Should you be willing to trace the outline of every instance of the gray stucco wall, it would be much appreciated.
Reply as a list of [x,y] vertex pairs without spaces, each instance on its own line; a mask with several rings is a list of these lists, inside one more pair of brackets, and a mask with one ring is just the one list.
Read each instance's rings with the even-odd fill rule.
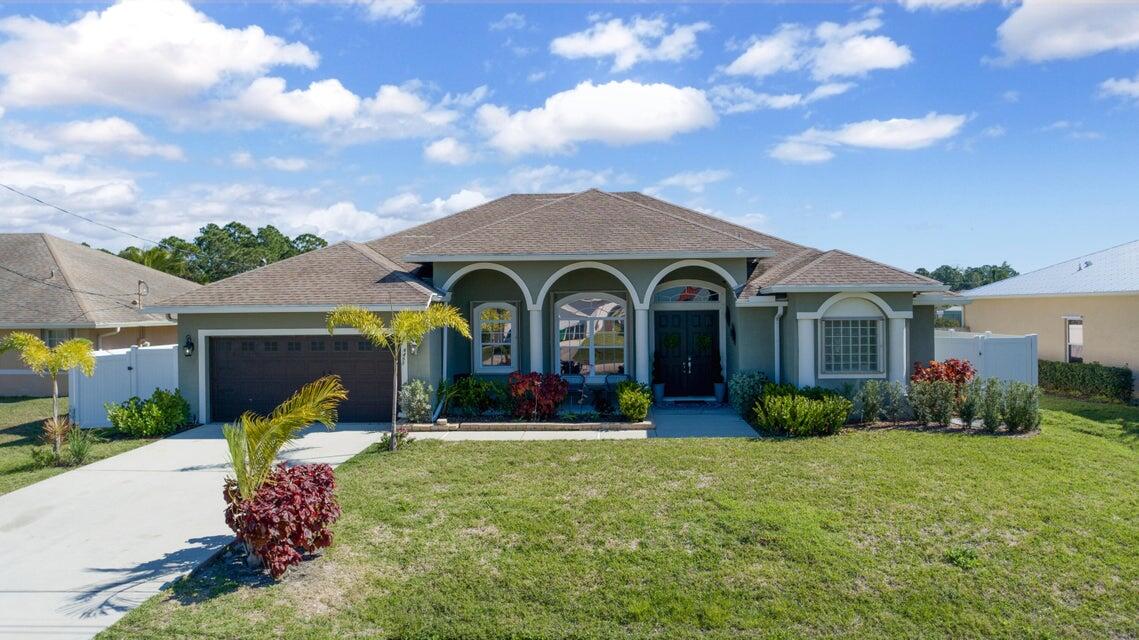
[[[249,313],[245,314],[181,314],[178,319],[178,336],[192,335],[196,347],[192,357],[179,356],[178,363],[180,391],[189,403],[194,416],[204,419],[200,402],[199,367],[207,366],[208,337],[198,335],[200,330],[247,330],[252,333],[261,330],[274,330],[286,334],[288,330],[325,330],[325,313]],[[433,337],[418,348],[416,355],[408,355],[408,374],[410,378],[419,378],[435,381],[440,374],[438,335]],[[390,314],[384,313],[385,322],[390,319]]]
[[760,371],[770,379],[775,378],[774,342],[774,325],[777,309],[770,307],[744,307],[735,309],[736,320],[734,324],[737,338],[734,351],[736,363],[730,367],[730,372],[741,371]]
[[934,331],[935,307],[930,305],[913,306],[913,318],[910,322],[909,343],[910,354],[909,365],[912,373],[913,363],[918,362],[924,363],[935,359]]

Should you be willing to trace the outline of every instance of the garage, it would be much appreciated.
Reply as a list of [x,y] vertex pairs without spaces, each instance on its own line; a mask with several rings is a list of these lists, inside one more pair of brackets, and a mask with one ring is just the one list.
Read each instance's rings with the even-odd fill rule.
[[339,409],[341,422],[385,422],[391,419],[392,356],[387,350],[379,349],[359,336],[275,335],[271,336],[230,336],[209,338],[209,396],[211,421],[233,421],[244,411],[251,410],[261,414],[267,413],[305,384],[325,375],[335,374],[340,376],[349,396]]

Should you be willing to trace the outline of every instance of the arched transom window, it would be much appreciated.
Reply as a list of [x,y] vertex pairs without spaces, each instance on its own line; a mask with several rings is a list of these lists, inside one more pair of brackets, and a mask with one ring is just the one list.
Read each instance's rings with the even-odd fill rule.
[[475,307],[474,314],[477,324],[474,337],[475,345],[474,355],[476,373],[508,373],[517,370],[516,358],[517,354],[517,339],[516,335],[517,319],[515,305],[499,302],[481,304]]
[[627,326],[626,303],[621,299],[605,293],[586,293],[576,295],[560,300],[556,308],[558,354],[561,374],[577,374],[599,376],[624,373],[626,368]]
[[706,302],[718,302],[720,298],[719,292],[709,288],[697,285],[680,284],[658,288],[654,296],[654,302],[663,303]]

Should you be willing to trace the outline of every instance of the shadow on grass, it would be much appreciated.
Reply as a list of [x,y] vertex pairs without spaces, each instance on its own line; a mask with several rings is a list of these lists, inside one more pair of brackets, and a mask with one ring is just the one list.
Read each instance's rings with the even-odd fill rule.
[[1104,403],[1053,396],[1045,398],[1044,408],[1052,411],[1069,414],[1096,423],[1096,427],[1085,422],[1074,421],[1069,425],[1072,430],[1085,434],[1103,437],[1112,437],[1132,447],[1139,448],[1139,407],[1110,403]]
[[243,556],[232,544],[223,553],[206,564],[192,574],[178,579],[170,585],[169,597],[182,605],[190,605],[200,603],[235,591],[242,587],[261,588],[274,584],[273,580],[262,571],[254,569],[247,565]]

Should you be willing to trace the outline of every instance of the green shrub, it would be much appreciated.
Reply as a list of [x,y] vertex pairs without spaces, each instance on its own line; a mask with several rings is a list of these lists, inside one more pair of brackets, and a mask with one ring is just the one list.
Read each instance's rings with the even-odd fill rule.
[[1134,380],[1132,371],[1126,367],[1105,366],[1099,363],[1071,363],[1040,360],[1039,364],[1039,385],[1048,392],[1087,398],[1102,399],[1126,403],[1132,401]]
[[76,427],[70,430],[68,435],[67,446],[70,464],[78,466],[85,463],[90,455],[92,449],[97,440],[96,436],[89,432],[81,428]]
[[53,450],[49,445],[42,447],[34,447],[30,449],[30,453],[32,460],[32,465],[37,468],[44,468],[58,465],[60,462],[57,458]]
[[912,415],[912,409],[906,394],[906,387],[900,382],[895,380],[884,383],[884,415],[887,420],[893,423],[901,422],[909,419]]
[[837,433],[849,418],[853,405],[850,401],[834,394],[816,399],[804,395],[783,393],[782,385],[769,385],[769,389],[774,388],[775,393],[765,393],[757,402],[754,410],[758,428],[765,432],[781,435],[802,436],[819,436]]
[[154,392],[146,401],[134,396],[118,405],[106,402],[105,406],[109,421],[119,432],[135,437],[159,437],[169,435],[190,422],[190,407],[178,390],[172,392],[156,388]]
[[1019,433],[1032,430],[1039,426],[1041,419],[1040,402],[1041,392],[1039,387],[1021,382],[1014,381],[1007,384],[1005,390],[1003,417],[1005,425],[1010,433]]
[[400,409],[403,413],[406,420],[415,423],[422,423],[430,420],[432,412],[430,389],[426,382],[417,379],[411,381],[400,389]]
[[953,383],[943,380],[919,381],[911,382],[910,389],[910,401],[913,407],[916,419],[923,424],[934,423],[944,426],[950,426],[953,413],[956,395],[956,387]]
[[728,384],[730,402],[738,414],[750,423],[754,423],[754,411],[755,403],[764,392],[764,388],[768,381],[767,377],[762,372],[752,371],[739,371],[732,375]]
[[855,395],[855,405],[862,421],[870,423],[878,421],[882,414],[885,401],[885,383],[875,379],[870,379],[863,383]]
[[1004,391],[1003,386],[997,378],[990,378],[983,381],[979,409],[979,413],[985,432],[994,432],[999,428],[1004,410]]
[[646,419],[653,400],[651,388],[633,381],[624,381],[617,386],[617,394],[619,411],[629,422],[641,422]]
[[981,403],[983,394],[983,384],[980,379],[974,378],[963,385],[956,399],[956,412],[958,417],[962,420],[966,427],[971,427],[974,421],[979,416]]
[[471,376],[467,376],[449,384],[445,383],[440,385],[441,397],[446,399],[449,414],[464,416],[477,416],[491,411],[508,413],[512,410],[506,385],[498,381]]

